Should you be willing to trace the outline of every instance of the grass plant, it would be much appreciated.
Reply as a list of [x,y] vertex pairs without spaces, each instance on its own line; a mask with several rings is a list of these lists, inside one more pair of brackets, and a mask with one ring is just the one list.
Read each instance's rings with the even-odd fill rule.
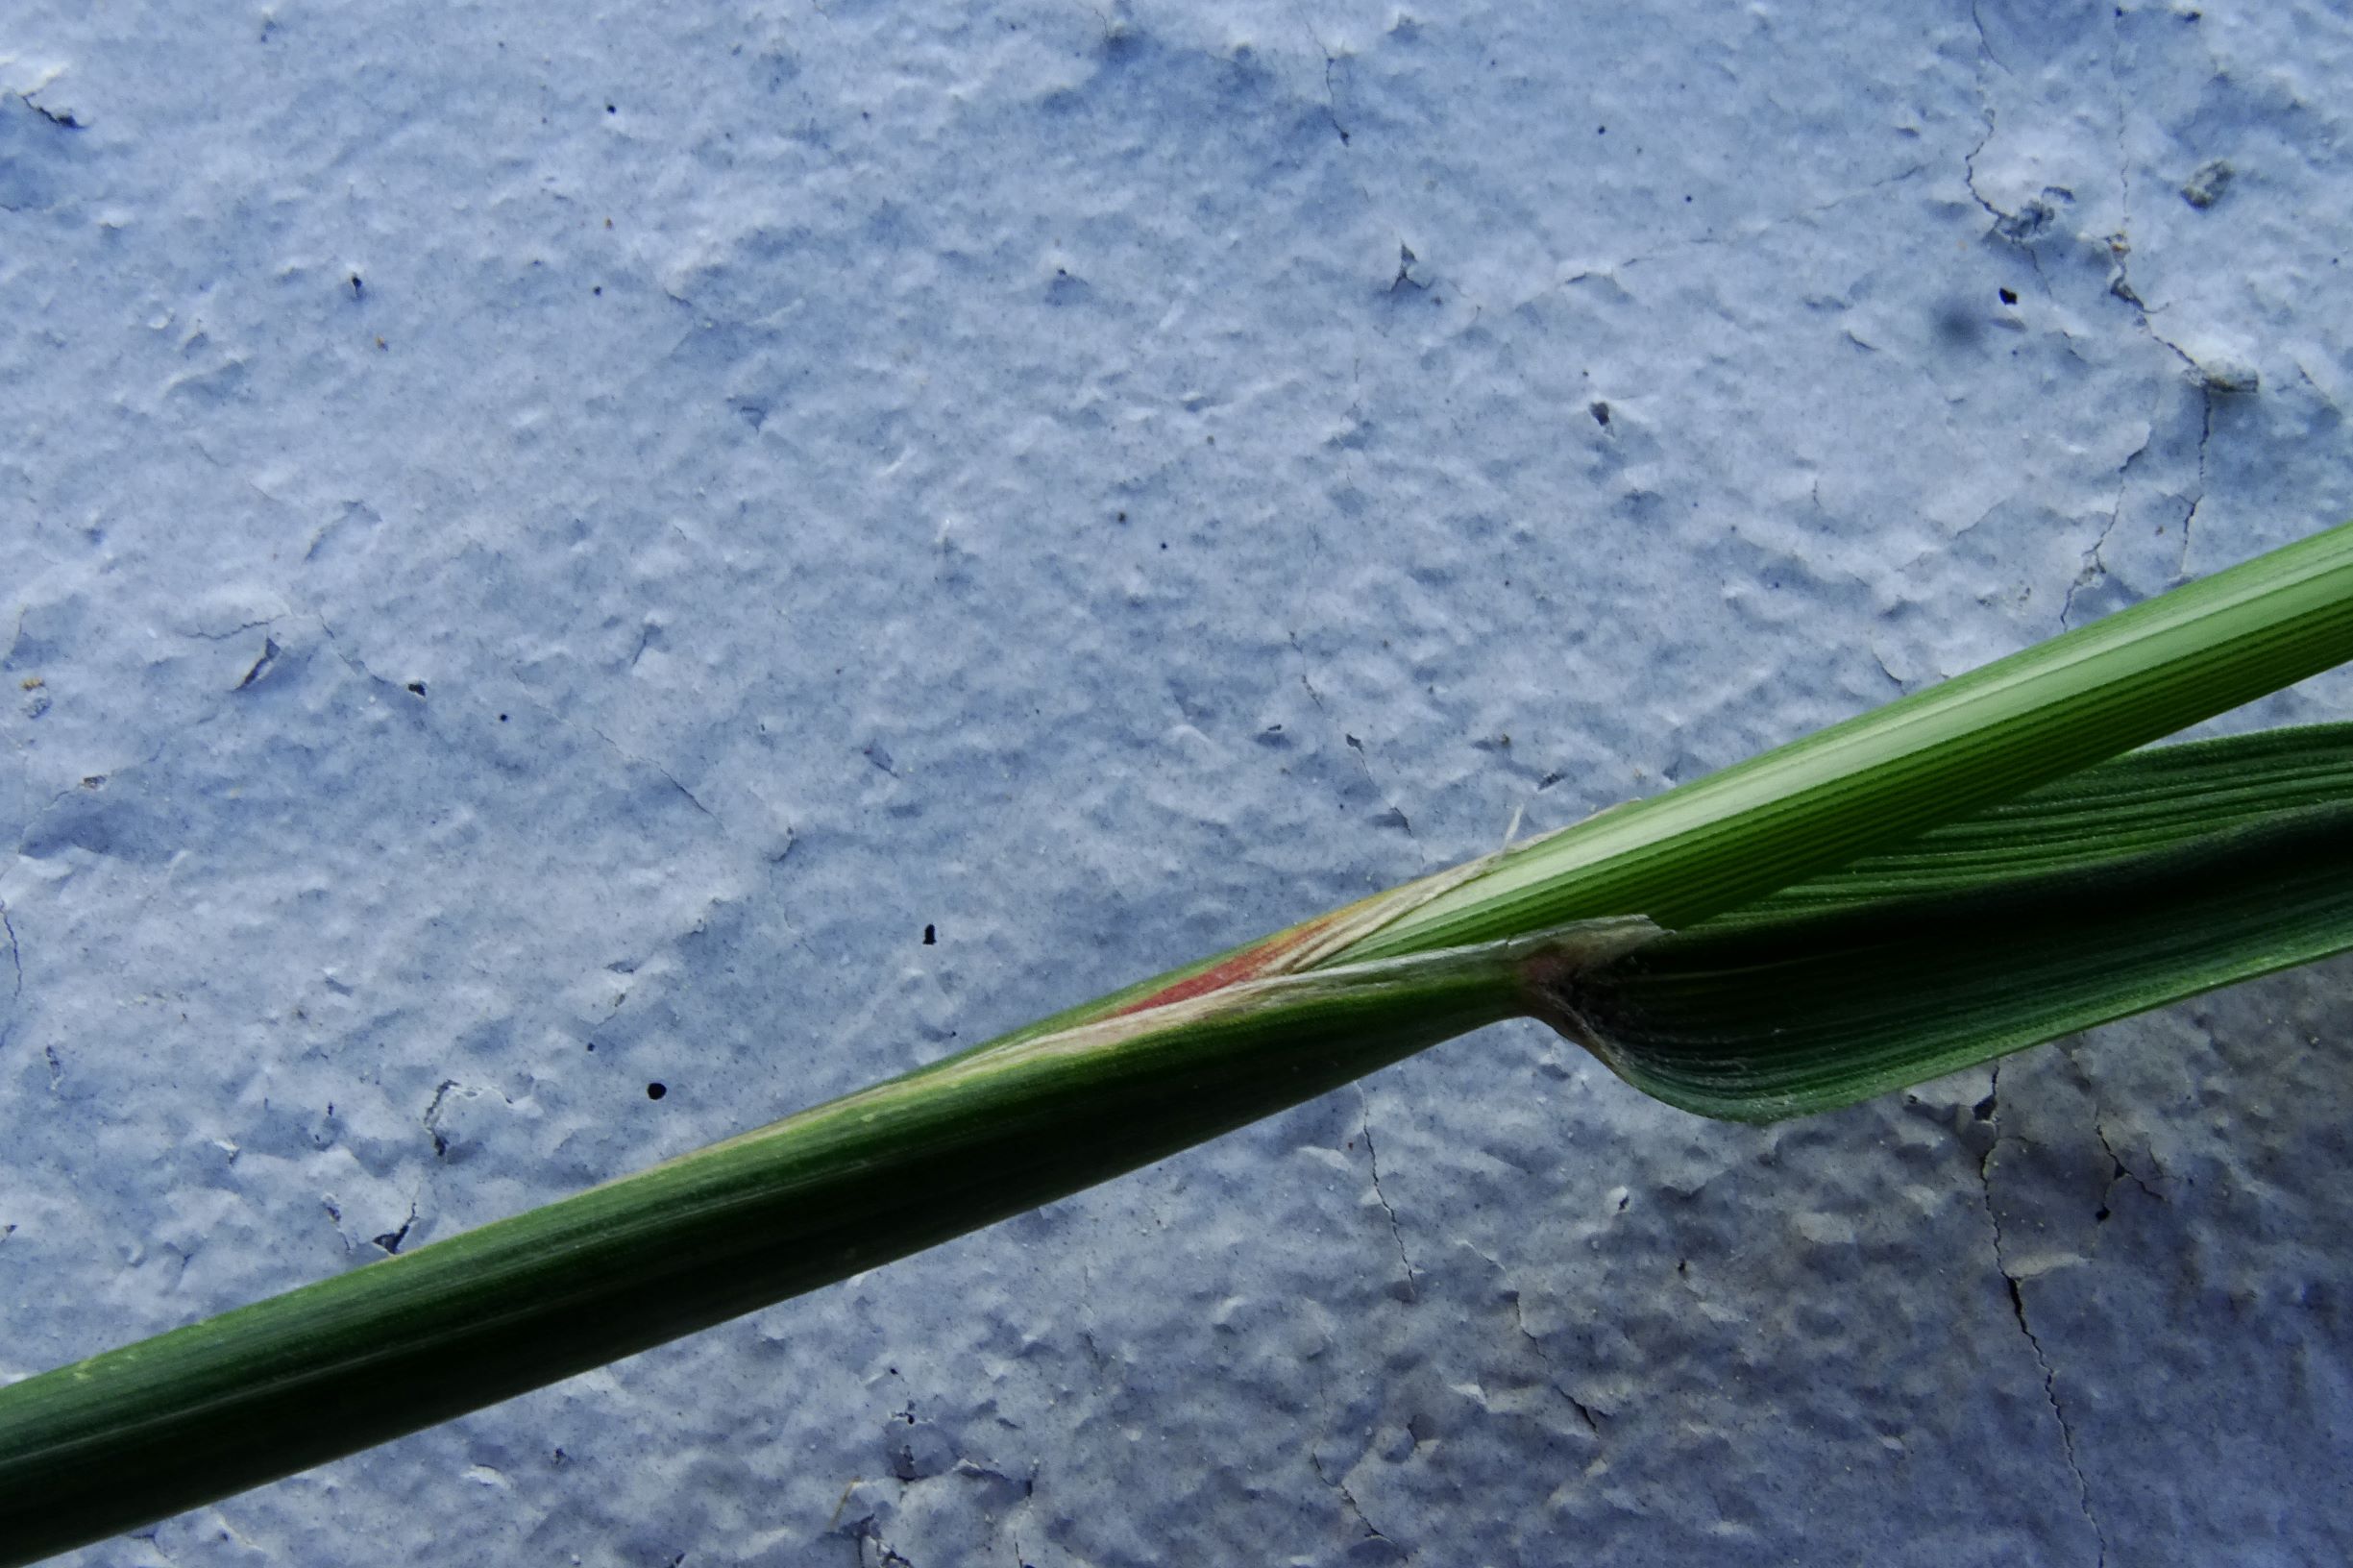
[[2353,725],[2325,725],[2140,752],[2147,743],[2353,657],[2353,525],[2302,541],[1709,776],[1162,975],[885,1083],[572,1197],[0,1389],[0,1564],[26,1563],[508,1397],[870,1267],[1147,1164],[1484,1024],[1533,1016],[1576,1038],[1636,1088],[1703,1115],[1763,1120],[1846,1104],[2202,990],[2353,945]]

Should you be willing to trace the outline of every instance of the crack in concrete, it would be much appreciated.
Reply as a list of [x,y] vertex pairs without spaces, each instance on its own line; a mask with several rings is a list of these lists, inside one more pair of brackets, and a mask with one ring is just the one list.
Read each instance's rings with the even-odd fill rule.
[[911,1560],[898,1553],[883,1539],[875,1516],[870,1512],[853,1523],[850,1531],[862,1563],[866,1560],[865,1546],[870,1543],[875,1548],[877,1568],[914,1568]]
[[[2093,1123],[2095,1136],[2111,1167],[2111,1174],[2096,1217],[2103,1221],[2111,1216],[2110,1200],[2119,1185],[2128,1180],[2145,1196],[2155,1202],[2165,1202],[2164,1195],[2126,1163],[2115,1149],[2096,1108]],[[2153,1166],[2159,1179],[2163,1178],[2162,1169]]]
[[[2038,289],[2047,303],[2054,297],[2034,243],[2057,214],[2046,200],[2038,197],[2020,212],[2011,212],[1995,204],[1977,185],[1976,161],[1998,133],[1998,115],[1986,89],[1982,71],[1976,87],[1985,132],[1964,157],[1964,184],[1973,200],[1994,220],[1994,233],[2025,256],[2035,275]],[[1982,20],[1973,3],[1972,13],[1978,26],[1981,56],[1996,68],[2009,74],[1986,40]]]
[[254,629],[262,629],[274,626],[280,617],[275,616],[243,623],[219,631],[195,630],[179,633],[179,635],[197,640],[211,642],[225,641]]
[[[2093,1107],[2092,1130],[2111,1167],[2110,1177],[2095,1218],[2102,1223],[2112,1215],[2110,1200],[2120,1185],[2128,1180],[2145,1196],[2156,1202],[2166,1201],[2162,1193],[2122,1160],[2111,1141],[2098,1110],[2099,1097],[2090,1076],[2073,1051],[2061,1051],[2062,1055],[2087,1100]],[[2152,1154],[2152,1168],[2159,1180],[2163,1179],[2162,1167],[2156,1165]]]
[[[6,934],[12,975],[12,1001],[20,1000],[23,993],[23,972],[20,943],[12,924],[12,919],[5,903],[0,903],[0,931]],[[5,1035],[0,1035],[0,1043],[5,1043]]]
[[[2120,227],[2105,238],[2110,265],[2108,293],[2131,308],[2139,329],[2181,362],[2198,388],[2201,404],[2201,430],[2197,452],[2197,484],[2181,523],[2182,536],[2176,577],[2188,576],[2195,515],[2205,497],[2216,394],[2253,391],[2255,383],[2251,371],[2230,364],[2206,365],[2158,329],[2156,318],[2167,306],[2149,305],[2132,283],[2128,260],[2132,253],[2133,184],[2127,137],[2130,108],[2118,60],[2121,45],[2120,21],[2125,13],[2118,9],[2112,21],[2108,63],[2115,100],[2114,137]],[[1977,187],[1975,163],[1998,132],[1998,114],[1986,93],[1981,71],[1979,91],[1987,131],[1965,159],[1966,184],[1973,200],[1995,220],[1995,233],[2027,257],[2046,300],[2053,296],[2036,244],[2058,214],[2048,201],[2039,197],[2019,213],[2006,212]],[[2105,573],[2096,548],[2062,608],[2061,625],[2067,626],[2076,592]],[[2009,69],[1991,49],[1976,0],[1973,0],[1972,16],[1979,34],[1981,57],[1994,68],[2009,75]],[[2123,502],[2120,484],[2119,501],[2100,544],[2113,532]],[[2074,336],[2062,326],[2058,329],[2072,346]],[[2047,186],[2045,195],[2067,194]]]
[[2074,1483],[2081,1511],[2096,1539],[2097,1568],[2105,1568],[2109,1556],[2106,1536],[2093,1504],[2087,1479],[2078,1458],[2074,1436],[2056,1390],[2055,1369],[2029,1320],[2020,1277],[2008,1265],[2002,1230],[1992,1192],[1992,1164],[2003,1140],[1999,1125],[1998,1088],[1999,1063],[1996,1064],[1984,1107],[1985,1118],[1994,1134],[1979,1161],[1981,1201],[1988,1220],[1996,1264],[2004,1281],[2017,1324],[2028,1343],[2041,1375],[2043,1390],[2059,1431],[2063,1455]]
[[1547,1370],[1547,1384],[1571,1407],[1591,1433],[1598,1438],[1602,1433],[1601,1425],[1593,1410],[1570,1392],[1559,1383],[1556,1364],[1538,1337],[1528,1329],[1517,1290],[1511,1290],[1507,1296],[1517,1331],[1529,1344]]
[[117,784],[156,764],[184,730],[196,728],[208,722],[208,718],[201,718],[165,733],[146,754],[109,772],[84,775],[78,784],[57,792],[27,820],[14,851],[20,859],[37,832],[63,804],[86,792],[102,789],[111,783]]
[[[2055,298],[2036,245],[2059,215],[2048,197],[2068,194],[2055,187],[2046,187],[2045,193],[2032,199],[2021,209],[2013,213],[1996,205],[1977,188],[1974,162],[1996,134],[1996,117],[1989,106],[1986,115],[1987,133],[1965,159],[1965,183],[1974,202],[1994,219],[1993,233],[2025,257],[2034,272],[2037,289],[2047,303]],[[2072,350],[2074,337],[2061,326],[2060,331]]]
[[1972,0],[1970,13],[1978,36],[1981,57],[2005,74],[2014,74],[2009,66],[2002,62],[1992,48],[1983,19],[1980,0]]
[[388,1256],[397,1255],[401,1246],[404,1242],[418,1216],[417,1207],[413,1197],[409,1202],[406,1216],[397,1230],[380,1234],[370,1239]]
[[281,646],[274,638],[265,633],[264,648],[234,689],[241,692],[253,686],[263,677],[274,664],[282,651]]
[[[2211,379],[2201,368],[2199,385],[2201,404],[2201,428],[2196,456],[2197,488],[2182,520],[2182,540],[2176,576],[2187,576],[2195,515],[2205,497],[2207,486],[2208,455],[2213,430],[2214,397],[2216,388]],[[2177,355],[2183,352],[2168,342]]]
[[[1402,238],[1398,246],[1397,269],[1385,292],[1393,296],[1402,289],[1410,288],[1419,293],[1428,293],[1430,286],[1428,282],[1413,276],[1412,271],[1421,259]],[[1355,412],[1355,404],[1350,411]]]
[[1340,60],[1316,33],[1303,12],[1294,6],[1294,18],[1323,61],[1324,115],[1343,146],[1349,145],[1352,139],[1350,132],[1341,124],[1336,111],[1336,95],[1333,81],[1334,69]]
[[1382,1185],[1373,1135],[1369,1123],[1369,1100],[1360,1084],[1357,1088],[1360,1110],[1360,1132],[1365,1143],[1373,1193],[1385,1212],[1405,1275],[1406,1301],[1409,1303],[1418,1299],[1418,1275],[1407,1250],[1397,1213],[1386,1198]]
[[1336,110],[1336,99],[1332,78],[1337,61],[1327,52],[1323,75],[1326,98],[1325,115],[1343,146],[1349,145],[1352,139],[1351,135],[1340,122]]
[[[2118,499],[2107,524],[2090,550],[2083,554],[2081,567],[2063,599],[2059,620],[2062,630],[2069,628],[2074,601],[2079,592],[2108,576],[2101,553],[2119,526],[2122,502],[2122,484],[2120,479]],[[2124,468],[2129,469],[2132,459],[2127,458]],[[2148,450],[2146,441],[2140,451]]]
[[1381,1540],[1394,1547],[1398,1544],[1371,1522],[1343,1480],[1335,1480],[1327,1472],[1319,1457],[1311,1447],[1309,1454],[1311,1464],[1319,1480],[1328,1487],[1336,1491],[1364,1532],[1364,1538]]
[[[1592,278],[1614,278],[1617,273],[1654,264],[1696,250],[1752,242],[1777,231],[1816,218],[1891,186],[1925,174],[1929,166],[1923,161],[1813,205],[1729,233],[1706,234],[1675,242],[1599,266],[1584,267],[1537,291],[1540,297]],[[1412,279],[1417,286],[1428,286]]]
[[2132,470],[2151,449],[2156,440],[2156,418],[2152,417],[2149,431],[2141,444],[2118,467],[2119,481],[2116,499],[2107,523],[2098,538],[2083,558],[2083,567],[2065,597],[2060,617],[2061,629],[2068,629],[2076,595],[2084,588],[2108,575],[2102,552],[2120,525],[2127,483]]
[[[659,775],[704,816],[724,828],[717,815],[673,773],[653,759],[633,754],[617,743],[601,728],[592,723],[584,726],[617,754],[626,762],[647,768]],[[558,723],[568,722],[549,713]]]
[[355,674],[369,682],[400,691],[398,684],[375,674],[356,655],[346,650],[322,612],[312,610],[311,616],[319,625],[331,652]]
[[6,95],[14,99],[55,128],[67,131],[80,131],[87,128],[71,110],[53,110],[38,101],[36,95],[37,88],[12,91]]
[[2118,61],[2124,12],[2119,7],[2111,19],[2110,75],[2116,100],[2116,147],[2119,197],[2123,225],[2108,241],[2113,270],[2109,292],[2133,308],[2139,328],[2181,361],[2194,378],[2201,398],[2201,430],[2197,452],[2197,490],[2182,522],[2182,546],[2176,575],[2187,576],[2194,516],[2204,498],[2207,479],[2207,456],[2213,429],[2214,396],[2218,391],[2245,390],[2235,369],[2210,368],[2158,330],[2154,319],[2166,306],[2149,306],[2130,282],[2127,260],[2133,249],[2131,240],[2133,191],[2130,155],[2126,142],[2129,105]]
[[[0,102],[12,101],[19,103],[52,128],[68,133],[78,133],[86,127],[69,111],[52,110],[40,103],[34,94],[40,89],[37,88],[0,91]],[[28,190],[23,201],[0,200],[0,211],[16,212],[43,210],[41,193]]]
[[2347,412],[2329,392],[2316,380],[2299,355],[2296,361],[2297,377],[2318,401],[2342,422],[2347,418]]
[[436,1123],[447,1096],[457,1081],[453,1079],[444,1079],[437,1087],[428,1108],[421,1118],[421,1124],[429,1135],[437,1158],[446,1157],[449,1141],[438,1129]]
[[2095,1117],[2094,1131],[2103,1152],[2111,1164],[2111,1175],[2095,1218],[2103,1222],[2112,1215],[2113,1209],[2110,1201],[2119,1186],[2128,1180],[2145,1196],[2156,1202],[2165,1202],[2162,1194],[2121,1160],[2112,1145],[2103,1125]]

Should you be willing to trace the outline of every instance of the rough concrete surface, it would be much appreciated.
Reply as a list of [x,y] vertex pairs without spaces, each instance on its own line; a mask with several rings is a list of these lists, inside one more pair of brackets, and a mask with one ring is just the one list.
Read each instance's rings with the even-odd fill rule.
[[[615,1176],[1364,892],[1704,771],[2351,514],[2353,22],[2333,5],[1537,6],[1203,3],[99,6],[15,0],[0,12],[0,822],[1,1378],[22,1376]],[[1491,1030],[1151,1170],[820,1294],[79,1555],[77,1563],[1089,1564],[2292,1564],[2353,1554],[2352,968],[2341,963],[2208,999],[1845,1114],[1764,1131],[1708,1124],[1648,1102],[1534,1027]],[[2343,717],[2353,684],[2336,677],[2266,703],[2256,719]]]

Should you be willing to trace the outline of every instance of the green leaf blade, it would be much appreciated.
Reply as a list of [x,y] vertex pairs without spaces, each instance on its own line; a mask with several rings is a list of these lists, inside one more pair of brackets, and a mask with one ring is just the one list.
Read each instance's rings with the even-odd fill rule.
[[2249,561],[1658,796],[1629,804],[1500,856],[1490,870],[1396,920],[1344,955],[1356,959],[1457,944],[1579,919],[1641,913],[1671,928],[1688,925],[1923,830],[2123,752],[2353,657],[2353,525],[2345,525]]
[[2353,801],[2353,723],[2287,728],[2145,749],[2074,774],[1906,841],[1706,921],[1700,929],[1712,932],[1906,896],[1959,893],[2039,874],[2078,873],[2295,813]]
[[[1689,1111],[1728,1119],[1768,1120],[1837,1108],[2189,995],[2353,948],[2353,726],[2334,725],[2175,747],[2123,759],[1717,920],[1678,932],[1562,989],[1554,1019],[1636,1087]],[[2104,840],[2090,823],[2107,799],[2130,809],[2145,836],[2133,846]]]

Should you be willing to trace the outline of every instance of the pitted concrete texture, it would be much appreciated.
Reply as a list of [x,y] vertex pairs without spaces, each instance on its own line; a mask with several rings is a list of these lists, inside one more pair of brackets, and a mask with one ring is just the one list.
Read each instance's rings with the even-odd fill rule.
[[[633,1170],[1350,897],[1699,773],[2353,514],[2350,21],[2330,5],[1534,6],[804,3],[633,9],[12,4],[0,23],[0,1377],[20,1377]],[[2353,1200],[2343,962],[2189,1005],[1842,1115],[1764,1131],[1707,1124],[1645,1100],[1534,1027],[1494,1029],[1150,1170],[808,1298],[78,1555],[76,1563],[1090,1564],[2307,1564],[2353,1556]],[[2342,718],[2353,682],[2335,676],[2225,723]]]

